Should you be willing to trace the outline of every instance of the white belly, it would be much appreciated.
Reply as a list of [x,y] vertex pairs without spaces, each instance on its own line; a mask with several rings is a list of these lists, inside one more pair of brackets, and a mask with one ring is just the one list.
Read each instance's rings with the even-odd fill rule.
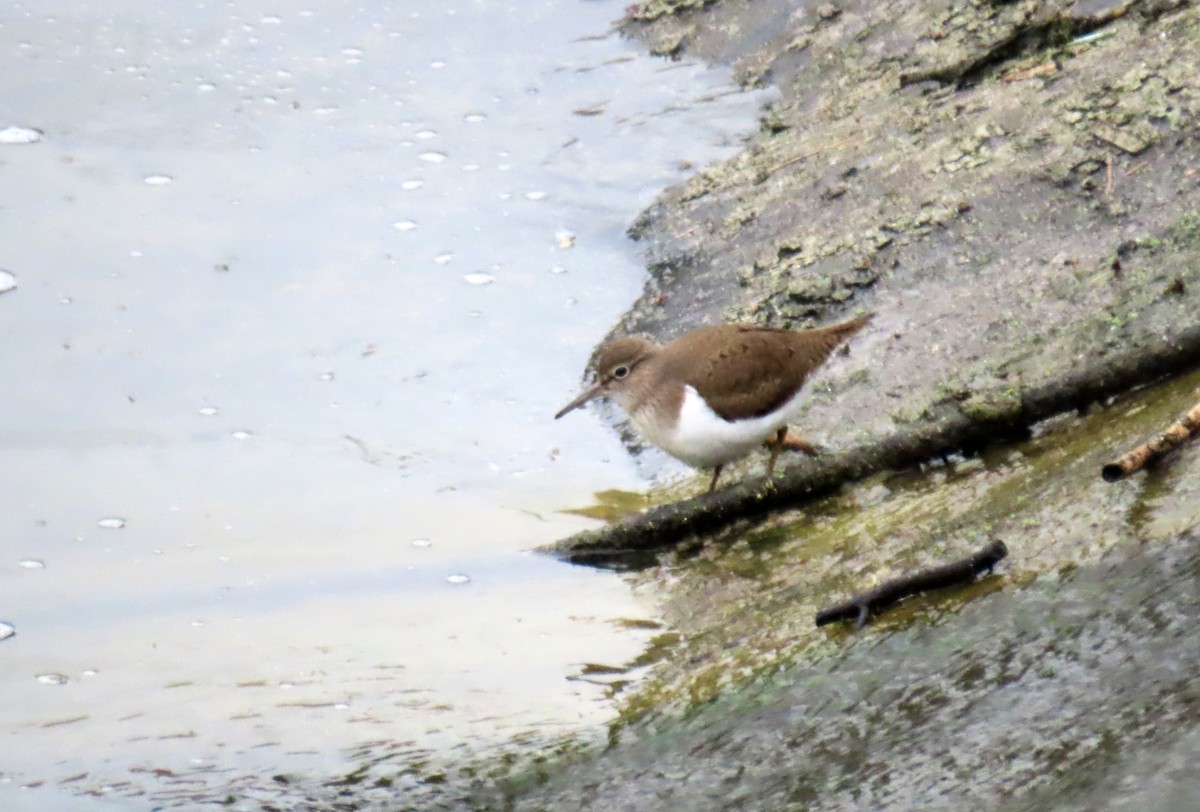
[[678,420],[672,425],[654,420],[647,409],[631,416],[633,423],[649,442],[691,466],[702,468],[711,468],[745,456],[773,436],[796,415],[800,401],[799,392],[778,410],[765,416],[735,421],[728,421],[716,414],[704,401],[693,387],[687,386]]

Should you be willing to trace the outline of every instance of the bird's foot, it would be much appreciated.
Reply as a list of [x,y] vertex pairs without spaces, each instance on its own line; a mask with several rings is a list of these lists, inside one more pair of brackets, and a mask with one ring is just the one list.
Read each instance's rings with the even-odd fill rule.
[[825,452],[824,448],[811,442],[802,436],[795,433],[789,427],[782,437],[777,440],[779,448],[785,450],[799,451],[809,456],[818,456]]

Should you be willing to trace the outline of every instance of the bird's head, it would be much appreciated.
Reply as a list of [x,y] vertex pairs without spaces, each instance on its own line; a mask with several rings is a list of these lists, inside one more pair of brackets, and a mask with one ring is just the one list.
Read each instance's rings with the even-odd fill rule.
[[596,363],[597,374],[595,382],[564,407],[555,415],[557,419],[597,397],[612,396],[623,405],[623,395],[632,392],[638,378],[638,371],[658,347],[651,341],[638,337],[624,337],[611,342],[602,349]]

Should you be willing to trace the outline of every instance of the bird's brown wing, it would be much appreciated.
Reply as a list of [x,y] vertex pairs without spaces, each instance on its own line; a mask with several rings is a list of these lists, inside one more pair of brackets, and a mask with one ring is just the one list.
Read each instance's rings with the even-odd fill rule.
[[777,409],[795,395],[811,372],[827,359],[832,350],[862,327],[869,317],[861,317],[851,321],[812,330],[794,331],[746,325],[721,325],[694,331],[668,346],[663,362],[698,392],[718,415],[729,421],[758,417]]

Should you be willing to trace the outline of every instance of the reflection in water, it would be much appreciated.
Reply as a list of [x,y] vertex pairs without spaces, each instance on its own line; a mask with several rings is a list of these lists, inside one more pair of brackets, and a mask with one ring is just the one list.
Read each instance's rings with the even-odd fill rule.
[[760,100],[711,90],[722,78],[700,67],[633,56],[617,37],[595,38],[622,9],[616,2],[522,4],[419,2],[365,7],[329,0],[286,12],[258,3],[213,7],[127,0],[99,5],[47,1],[4,22],[0,192],[8,202],[0,292],[5,397],[0,402],[1,483],[7,508],[0,520],[0,613],[18,633],[3,642],[0,807],[62,808],[61,792],[185,805],[199,798],[273,799],[330,775],[392,793],[409,791],[487,748],[554,745],[597,729],[610,713],[605,686],[572,679],[582,663],[636,663],[655,633],[654,624],[611,622],[650,614],[617,576],[564,566],[523,552],[584,525],[557,510],[601,489],[640,486],[617,440],[593,420],[558,426],[549,416],[576,381],[585,354],[641,287],[642,272],[623,229],[660,188],[733,147]]

